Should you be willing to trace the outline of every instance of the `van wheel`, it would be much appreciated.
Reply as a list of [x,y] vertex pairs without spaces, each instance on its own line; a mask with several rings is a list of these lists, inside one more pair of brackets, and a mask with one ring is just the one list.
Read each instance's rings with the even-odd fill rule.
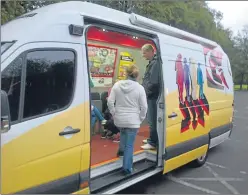
[[208,148],[207,152],[203,155],[198,158],[190,163],[190,166],[194,168],[197,168],[203,166],[207,160],[208,156],[209,148]]

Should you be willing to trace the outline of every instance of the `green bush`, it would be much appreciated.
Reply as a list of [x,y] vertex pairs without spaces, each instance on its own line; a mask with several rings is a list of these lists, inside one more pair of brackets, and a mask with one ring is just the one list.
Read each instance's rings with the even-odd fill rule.
[[[242,86],[242,90],[248,90],[248,85],[247,84],[243,84]],[[240,85],[235,85],[234,88],[236,90],[240,90]]]

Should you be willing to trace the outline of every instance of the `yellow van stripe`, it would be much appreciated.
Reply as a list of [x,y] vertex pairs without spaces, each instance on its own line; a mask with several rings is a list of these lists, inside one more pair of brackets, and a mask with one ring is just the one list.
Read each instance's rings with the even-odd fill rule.
[[200,156],[207,152],[208,148],[208,145],[203,145],[205,146],[202,146],[189,152],[183,154],[174,158],[168,160],[165,164],[164,174],[169,172],[175,169],[192,161],[196,159]]
[[86,188],[73,193],[74,194],[90,194],[90,190],[89,187]]

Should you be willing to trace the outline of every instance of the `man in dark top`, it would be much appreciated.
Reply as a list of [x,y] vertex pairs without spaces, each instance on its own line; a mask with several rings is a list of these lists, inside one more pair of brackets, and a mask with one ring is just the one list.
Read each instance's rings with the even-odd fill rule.
[[157,147],[158,142],[157,127],[156,129],[157,119],[157,106],[156,102],[157,102],[160,90],[160,65],[154,50],[153,46],[150,44],[145,44],[142,48],[142,53],[143,57],[147,60],[149,60],[149,64],[146,67],[146,69],[142,84],[146,92],[148,106],[147,117],[150,129],[150,136],[147,140],[143,140],[144,145],[140,147],[146,150],[153,149]]

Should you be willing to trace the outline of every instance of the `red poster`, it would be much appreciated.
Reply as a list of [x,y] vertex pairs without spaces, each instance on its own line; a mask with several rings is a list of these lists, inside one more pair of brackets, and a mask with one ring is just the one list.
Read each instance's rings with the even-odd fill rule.
[[106,46],[93,45],[89,44],[88,47],[88,55],[89,59],[91,76],[94,77],[111,77],[111,79],[114,75],[115,67],[116,66],[117,50],[116,48],[104,47]]

